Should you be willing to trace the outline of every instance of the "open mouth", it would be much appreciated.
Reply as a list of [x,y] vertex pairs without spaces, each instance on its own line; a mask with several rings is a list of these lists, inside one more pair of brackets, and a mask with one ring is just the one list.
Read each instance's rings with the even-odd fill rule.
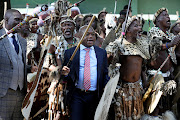
[[142,35],[143,30],[142,32],[142,30],[138,32],[138,35]]
[[72,33],[69,31],[65,31],[66,36],[67,35],[70,35]]
[[87,40],[87,43],[93,43],[93,40]]
[[170,24],[170,20],[171,19],[167,20],[167,23]]

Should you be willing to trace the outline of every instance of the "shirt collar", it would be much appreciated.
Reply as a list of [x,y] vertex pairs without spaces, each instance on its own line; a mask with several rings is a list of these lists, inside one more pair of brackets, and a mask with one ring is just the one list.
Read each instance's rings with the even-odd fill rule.
[[[8,34],[9,39],[10,38],[11,38],[14,34],[17,39],[17,33],[13,34],[14,33],[9,33],[11,34]],[[7,34],[8,30],[5,28],[4,28]]]
[[[88,47],[85,47],[85,46],[81,44],[80,46],[80,50],[83,50]],[[94,46],[91,46],[90,49],[93,50],[94,50]]]

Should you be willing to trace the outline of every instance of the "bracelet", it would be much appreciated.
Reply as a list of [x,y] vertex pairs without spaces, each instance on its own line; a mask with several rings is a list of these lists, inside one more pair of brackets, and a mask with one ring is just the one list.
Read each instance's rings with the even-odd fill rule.
[[166,44],[166,48],[169,49],[168,45],[168,41]]

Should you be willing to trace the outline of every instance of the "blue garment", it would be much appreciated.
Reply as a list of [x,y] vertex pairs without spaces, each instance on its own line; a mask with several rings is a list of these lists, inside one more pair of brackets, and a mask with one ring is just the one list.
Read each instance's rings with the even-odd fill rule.
[[18,55],[19,52],[19,46],[16,40],[14,35],[12,36],[13,42],[13,43],[15,50]]
[[[17,36],[17,33],[13,34],[14,33],[10,33],[9,35],[8,33],[8,37],[9,41],[15,50],[18,55],[20,47],[19,44],[20,44]],[[5,28],[4,28],[7,34],[8,30]]]
[[94,93],[89,93],[81,92],[76,89],[73,94],[73,99],[71,103],[71,107],[70,108],[72,112],[71,113],[70,120],[93,120],[97,105],[98,105],[98,101],[96,96],[97,96],[96,92]]
[[[91,91],[95,91],[97,88],[97,60],[96,56],[93,45],[91,48],[90,46],[90,53],[89,51],[90,59],[90,66],[91,82],[91,86],[89,90]],[[85,48],[86,48],[85,46],[81,44],[80,47],[80,56],[79,60],[80,59],[79,74],[79,79],[76,87],[80,89],[83,89],[84,91],[84,86],[83,88],[84,82],[84,73],[85,57],[86,53]]]
[[[103,92],[103,88],[104,88],[109,79],[108,75],[108,71],[107,56],[106,51],[96,46],[91,47],[90,56],[90,64],[93,64],[91,65],[90,65],[92,73],[92,78],[94,82],[90,82],[94,85],[90,88],[90,90],[86,92],[79,89],[77,88],[81,88],[83,84],[83,80],[85,53],[87,52],[82,48],[86,48],[81,45],[74,58],[71,65],[70,66],[70,72],[68,76],[64,78],[67,82],[68,84],[68,88],[67,88],[69,91],[67,99],[67,104],[71,105],[70,106],[71,115],[70,120],[93,120],[94,114],[95,114],[95,110],[98,104],[100,98]],[[66,65],[69,60],[75,49],[75,47],[74,47],[65,51],[64,58],[64,65]]]

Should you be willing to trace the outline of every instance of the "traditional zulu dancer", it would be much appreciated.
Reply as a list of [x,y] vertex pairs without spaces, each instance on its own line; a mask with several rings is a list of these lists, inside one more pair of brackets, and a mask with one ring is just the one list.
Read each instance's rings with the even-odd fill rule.
[[[176,52],[177,66],[175,66],[174,74],[176,82],[177,82],[177,92],[174,96],[173,101],[173,105],[174,103],[177,108],[177,114],[176,114],[179,119],[180,117],[180,45],[179,45],[176,47],[175,54]],[[171,26],[170,31],[172,33],[175,35],[176,35],[180,34],[180,20],[177,21]],[[177,103],[177,107],[176,105]]]
[[[119,18],[117,19],[117,23],[116,23],[116,30],[118,28],[119,30],[116,32],[116,38],[120,37],[121,36],[121,32],[122,32],[122,24],[123,24],[123,22],[125,21],[125,18],[126,18],[126,13],[127,13],[127,10],[121,10],[119,14],[120,15]],[[119,27],[119,28],[118,27]]]
[[34,18],[29,21],[30,32],[26,39],[27,39],[27,43],[28,49],[27,47],[28,51],[27,49],[27,54],[33,49],[31,48],[35,48],[38,47],[39,49],[40,45],[40,41],[43,37],[42,34],[37,33],[37,31],[39,27],[37,24],[38,19],[36,18]]
[[77,15],[73,18],[76,24],[76,31],[78,32],[80,28],[82,21],[84,16],[82,14],[78,14],[80,15]]
[[[74,38],[75,29],[76,31],[75,27],[76,25],[72,18],[70,16],[64,15],[63,17],[62,15],[60,22],[60,26],[62,34],[62,35],[57,37],[57,39],[54,39],[54,40],[51,46],[50,51],[51,53],[55,53],[56,56],[57,66],[61,67],[64,60],[64,54],[65,50],[66,50],[72,47],[77,46],[78,42],[79,44],[79,39],[75,37]],[[59,92],[59,94],[60,98],[58,102],[60,105],[59,109],[58,110],[57,114],[66,115],[68,115],[68,112],[65,110],[69,110],[66,108],[66,104],[63,103],[65,98],[66,93],[67,91],[65,90],[66,84],[67,83],[62,83],[62,80],[58,86],[60,94]],[[51,93],[58,81],[56,79],[51,85],[50,89],[48,90],[49,94]],[[52,98],[56,96],[53,96],[49,99],[53,101],[53,99]],[[58,69],[54,69],[56,70]],[[55,71],[57,72],[59,71]]]
[[40,47],[40,42],[43,37],[43,35],[38,33],[37,32],[37,31],[39,27],[37,24],[38,19],[36,18],[34,18],[30,20],[29,23],[29,29],[30,31],[27,37],[26,36],[27,44],[27,53],[28,57],[27,55],[28,61],[27,60],[28,64],[32,64],[36,66],[37,66],[40,56],[41,46]]
[[[30,32],[29,27],[29,22],[27,22],[21,26],[21,36],[26,39],[26,38]],[[22,18],[25,19],[26,14],[22,14]]]
[[[109,45],[110,51],[113,56],[112,64],[110,65],[110,69],[109,73],[111,77],[115,75],[116,74],[115,63],[121,62],[120,73],[120,78],[115,95],[115,118],[116,120],[125,119],[140,119],[141,117],[144,113],[143,100],[142,102],[143,87],[144,86],[146,86],[146,80],[144,76],[144,69],[147,62],[147,60],[152,59],[156,52],[159,51],[164,44],[163,44],[159,41],[157,39],[149,41],[148,37],[143,37],[139,36],[139,33],[142,29],[137,17],[133,16],[132,18],[127,21],[126,29],[126,34],[124,39],[119,38],[114,42]],[[143,82],[143,86],[142,85],[142,80]],[[122,40],[122,45],[121,43]]]
[[[177,21],[171,26],[170,31],[172,33],[176,36],[178,36],[178,35],[180,32],[180,20]],[[180,63],[180,46],[179,44],[176,48],[175,52],[176,54],[177,64],[179,67]]]
[[[113,56],[113,61],[112,65],[115,65],[116,61],[121,63],[120,74],[120,79],[117,87],[117,91],[115,94],[115,118],[116,120],[127,119],[140,119],[141,116],[144,112],[142,97],[143,90],[141,82],[141,75],[143,64],[143,59],[149,59],[150,57],[149,50],[149,46],[147,40],[143,40],[137,39],[137,35],[140,30],[137,18],[135,16],[133,17],[127,21],[126,30],[126,37],[123,39],[120,38],[116,40],[113,44],[113,46],[112,50],[114,55]],[[123,40],[122,46],[121,44],[121,40]],[[109,72],[112,73],[114,72]]]
[[105,9],[107,8],[104,8],[103,10],[99,12],[98,17],[100,30],[99,35],[101,38],[105,39],[106,35],[105,21],[106,15],[108,13]]
[[[50,104],[49,104],[47,104],[51,102],[48,98],[50,97],[48,96],[49,92],[48,89],[51,84],[54,78],[53,75],[51,75],[49,80],[49,60],[47,63],[48,64],[46,68],[46,64],[43,67],[43,68],[41,76],[40,81],[41,82],[37,83],[38,85],[35,97],[35,99],[33,100],[37,101],[33,104],[32,109],[33,109],[31,113],[31,117],[34,118],[36,117],[36,119],[41,118],[47,118],[47,114],[45,115],[41,113],[43,112],[47,112],[46,110],[48,106],[48,105],[51,107],[49,107],[50,109],[48,110],[55,110],[53,109],[52,109]],[[59,19],[61,16],[61,15],[65,14],[67,5],[67,1],[62,0],[58,0],[56,3],[56,8],[55,10],[56,14],[50,14],[52,15],[48,17],[43,21],[45,21],[44,32],[46,34],[45,36],[49,36],[47,40],[46,38],[48,37],[44,37],[43,41],[41,41],[41,46],[44,48],[49,48],[49,47],[45,45],[47,44],[48,46],[48,43],[51,39],[51,41],[57,37],[57,28],[59,24]],[[41,58],[43,54],[46,54],[41,52]],[[53,88],[53,94],[55,93]],[[45,42],[46,44],[42,44]],[[55,79],[58,80],[58,79],[59,78]],[[47,58],[49,57],[48,55]],[[56,105],[55,101],[54,102]],[[48,90],[48,94],[47,93]],[[42,63],[42,60],[41,61]],[[37,79],[36,80],[37,82]],[[34,84],[33,85],[34,87]]]
[[73,19],[69,16],[63,16],[61,21],[60,23],[62,34],[63,35],[59,36],[59,38],[57,48],[55,52],[55,53],[57,56],[57,58],[62,60],[63,62],[64,58],[64,54],[65,50],[69,49],[75,46],[77,46],[78,42],[79,44],[79,39],[75,37],[74,36],[75,32],[76,34],[76,24]]
[[[56,66],[61,66],[61,65],[63,61],[64,55],[64,51],[68,49],[77,45],[79,41],[79,39],[75,37],[74,36],[74,35],[76,31],[75,27],[76,25],[72,18],[69,16],[65,15],[60,18],[61,20],[59,26],[60,24],[60,29],[61,29],[59,33],[57,34],[61,33],[59,34],[61,35],[57,36],[57,39],[54,39],[50,48],[47,59],[46,58],[47,63],[46,61],[46,67],[47,67],[51,70]],[[53,59],[53,57],[55,58],[57,59]]]
[[98,13],[98,18],[100,22],[105,21],[106,14],[109,13],[105,10],[107,9],[105,8]]
[[[168,81],[174,79],[174,78],[172,75],[173,69],[173,65],[177,64],[176,56],[172,47],[179,44],[180,39],[179,35],[175,37],[174,35],[168,32],[168,31],[170,27],[170,20],[168,12],[169,11],[165,8],[161,8],[155,13],[153,21],[155,25],[155,27],[152,27],[150,31],[149,32],[149,36],[151,40],[158,39],[159,39],[159,41],[163,43],[162,48],[159,53],[155,55],[151,60],[148,65],[148,72],[149,76],[155,75],[157,71],[160,67],[161,69],[162,70],[158,73],[160,74],[164,77],[163,82],[164,83],[164,87],[162,87],[163,84],[160,84],[161,87],[160,87],[161,91],[160,90],[156,90],[155,93],[154,91],[155,95],[151,97],[151,102],[155,102],[150,104],[153,106],[147,106],[150,107],[154,106],[152,110],[150,109],[152,108],[148,108],[148,113],[150,113],[154,110],[153,115],[157,116],[159,114],[167,110],[170,110],[172,105],[172,96],[167,95],[167,97],[164,97],[164,96],[160,99],[161,95],[157,95],[156,97],[156,93],[163,91],[161,92],[164,94],[172,94],[172,92],[168,93],[167,91],[176,86],[177,85],[173,82],[175,81]],[[163,67],[161,68],[161,65],[165,60],[167,57],[169,53],[171,55],[171,59],[167,59],[167,60]],[[161,100],[155,110],[154,109],[155,106],[157,106],[152,104],[159,102],[154,98],[158,98]],[[167,84],[170,83],[169,85]]]

